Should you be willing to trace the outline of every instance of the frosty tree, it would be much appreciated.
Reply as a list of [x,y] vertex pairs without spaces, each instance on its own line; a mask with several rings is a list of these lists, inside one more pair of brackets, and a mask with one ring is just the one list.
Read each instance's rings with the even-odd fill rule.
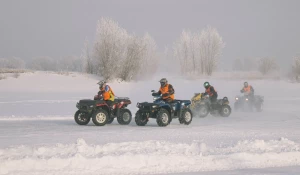
[[264,58],[260,58],[259,61],[259,65],[258,70],[264,75],[265,75],[274,70],[278,67],[276,62],[274,58],[266,57],[262,57]]
[[293,60],[292,71],[292,73],[294,77],[297,81],[299,81],[300,71],[300,55],[296,56],[295,56]]
[[34,58],[30,61],[28,66],[29,68],[34,70],[49,71],[56,71],[57,69],[57,63],[53,58],[45,56],[41,56],[43,57],[38,57]]
[[[107,79],[120,78],[123,80],[128,81],[139,76],[144,76],[154,73],[156,64],[156,45],[154,41],[148,33],[143,37],[139,37],[135,35],[130,35],[126,30],[122,28],[115,22],[109,18],[103,18],[98,22],[96,35],[96,39],[93,50],[93,58],[86,56],[87,63],[86,64],[88,73],[92,73],[95,72],[100,75]],[[85,55],[89,52],[85,51]]]
[[193,42],[192,44],[192,39],[193,37],[191,32],[187,31],[184,30],[181,34],[179,38],[174,44],[173,48],[174,52],[174,56],[180,61],[181,71],[184,74],[193,73],[197,73],[196,67],[196,63],[194,61],[194,64],[191,63],[192,57],[191,55],[195,54],[195,51],[193,54],[191,48],[195,46]]
[[16,69],[21,69],[25,68],[25,63],[21,58],[15,57],[11,57],[13,58],[0,58],[0,68]]
[[180,60],[181,68],[182,73],[186,74],[189,73],[197,73],[211,75],[217,66],[218,61],[223,49],[224,45],[222,38],[219,34],[215,28],[209,26],[203,30],[199,33],[192,33],[188,31],[183,31],[180,37],[174,44],[173,48],[175,57]]
[[156,43],[152,37],[147,33],[146,33],[142,39],[143,50],[141,63],[140,66],[141,67],[138,74],[138,77],[148,77],[152,75],[156,72],[158,66],[158,62],[157,49]]
[[124,59],[125,55],[124,52],[126,48],[125,45],[128,36],[127,32],[123,29],[115,22],[109,18],[102,18],[98,23],[97,27],[96,36],[96,40],[94,46],[94,54],[95,62],[97,67],[96,69],[97,73],[104,77],[106,79],[110,79],[115,77],[119,66],[120,66],[120,60]]
[[199,39],[199,45],[200,59],[203,66],[203,70],[207,75],[211,75],[214,70],[217,66],[218,61],[223,49],[224,45],[222,38],[216,29],[209,26],[201,32]]
[[90,74],[96,74],[97,72],[96,73],[95,68],[96,66],[92,63],[94,62],[93,57],[90,56],[89,44],[87,39],[85,39],[84,46],[84,48],[82,50],[80,58],[81,58],[82,64],[82,71]]
[[127,38],[126,48],[126,52],[124,60],[121,60],[119,67],[119,77],[123,80],[128,81],[132,79],[139,70],[141,65],[144,47],[143,42],[142,40],[135,36],[131,36]]

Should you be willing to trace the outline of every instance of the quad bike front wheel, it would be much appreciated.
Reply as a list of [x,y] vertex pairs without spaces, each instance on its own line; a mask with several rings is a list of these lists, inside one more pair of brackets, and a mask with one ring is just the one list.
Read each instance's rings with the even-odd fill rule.
[[105,110],[101,109],[99,109],[93,113],[92,119],[93,123],[97,126],[103,126],[108,122],[109,118],[108,114]]
[[166,109],[162,108],[158,111],[156,122],[157,121],[158,126],[159,126],[163,127],[168,125],[170,122],[170,115],[168,111]]
[[146,117],[144,117],[140,111],[137,111],[135,115],[135,121],[138,126],[145,126],[147,124],[148,120]]
[[90,121],[90,116],[86,113],[82,112],[79,110],[75,113],[74,118],[75,122],[79,125],[87,125]]
[[223,117],[228,117],[231,113],[231,107],[228,105],[223,105],[220,110],[220,115]]
[[180,115],[179,120],[180,124],[182,124],[189,125],[192,121],[192,116],[193,118],[191,110],[188,108],[185,109],[183,109],[181,113],[181,117]]
[[132,118],[132,114],[131,114],[130,110],[126,109],[122,109],[120,110],[120,114],[121,115],[117,116],[117,120],[120,125],[127,125],[131,122]]

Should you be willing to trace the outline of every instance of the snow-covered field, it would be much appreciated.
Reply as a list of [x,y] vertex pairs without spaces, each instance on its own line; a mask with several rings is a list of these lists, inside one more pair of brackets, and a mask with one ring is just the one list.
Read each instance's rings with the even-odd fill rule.
[[[194,118],[192,124],[188,126],[180,125],[176,119],[169,126],[162,128],[157,126],[154,120],[144,127],[137,127],[133,120],[129,126],[119,126],[116,121],[103,127],[96,127],[91,123],[86,126],[78,126],[72,118],[76,110],[75,104],[80,99],[93,97],[98,89],[96,77],[77,74],[63,75],[41,72],[22,74],[18,79],[10,78],[0,81],[0,174],[115,174],[206,174],[210,175],[225,174],[260,174],[283,174],[300,174],[300,91],[300,85],[289,83],[285,81],[257,80],[248,82],[255,87],[256,93],[265,96],[265,110],[261,113],[251,113],[233,112],[229,118],[216,117]],[[152,80],[128,83],[110,83],[117,96],[130,97],[133,103],[130,107],[132,114],[136,112],[135,103],[152,100],[150,91],[159,87],[158,80],[162,77],[157,77]],[[186,80],[179,77],[167,77],[174,87],[177,99],[190,99],[195,92],[200,92],[204,90],[202,85],[205,79]],[[243,81],[216,79],[209,80],[219,93],[219,97],[228,96],[232,105],[235,96],[242,87]]]

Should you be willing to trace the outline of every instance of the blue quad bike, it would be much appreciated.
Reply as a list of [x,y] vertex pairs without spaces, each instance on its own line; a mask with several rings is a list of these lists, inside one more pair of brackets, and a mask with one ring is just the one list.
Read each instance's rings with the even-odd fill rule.
[[[174,100],[170,103],[164,102],[161,96],[154,96],[153,98],[153,102],[151,103],[147,102],[137,103],[138,110],[136,113],[135,117],[135,121],[138,126],[145,126],[149,120],[149,118],[153,118],[156,119],[157,124],[162,127],[166,126],[170,124],[173,118],[178,118],[181,125],[182,124],[188,125],[192,122],[192,118],[193,116],[190,107],[191,101],[189,100]],[[154,90],[150,91],[154,93]]]

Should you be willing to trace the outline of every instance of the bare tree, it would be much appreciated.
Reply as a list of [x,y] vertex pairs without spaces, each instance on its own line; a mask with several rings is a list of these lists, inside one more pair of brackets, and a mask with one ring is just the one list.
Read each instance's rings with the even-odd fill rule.
[[93,59],[89,55],[87,50],[82,53],[87,61],[87,66],[90,73],[94,73],[96,69],[96,73],[102,76],[106,79],[121,78],[122,80],[129,81],[135,78],[143,76],[150,75],[150,71],[152,74],[156,71],[155,65],[157,64],[156,57],[156,46],[155,42],[150,35],[146,33],[144,37],[140,37],[133,35],[128,34],[126,30],[120,27],[117,23],[112,20],[108,18],[102,18],[98,23],[97,29],[96,38],[93,50]]
[[264,58],[260,58],[259,63],[259,65],[258,70],[264,75],[265,75],[279,67],[277,65],[277,64],[274,58],[266,57],[262,57]]
[[141,77],[145,78],[149,77],[155,73],[157,71],[158,67],[158,62],[157,47],[155,42],[153,38],[147,33],[146,33],[142,39],[142,46],[143,44],[142,50],[140,66],[141,67],[138,73],[138,77]]
[[95,67],[93,63],[94,61],[90,55],[89,46],[88,40],[86,39],[85,38],[84,47],[82,50],[81,56],[80,57],[82,61],[82,71],[90,74],[96,74],[97,72],[95,71]]
[[127,31],[119,27],[118,23],[115,22],[109,18],[102,18],[98,23],[97,27],[96,36],[96,41],[94,45],[94,56],[96,63],[97,68],[97,72],[106,79],[110,79],[116,77],[117,70],[120,65],[120,60],[124,59],[125,53],[124,49],[126,49],[125,44],[128,36]]
[[181,68],[182,73],[187,74],[191,73],[196,74],[200,73],[203,74],[205,73],[210,76],[217,66],[218,60],[222,52],[224,45],[222,38],[219,34],[215,28],[209,26],[203,30],[199,33],[193,33],[184,30],[181,34],[180,38],[175,42],[173,48],[175,57],[180,60]]
[[216,29],[209,26],[206,29],[202,30],[202,31],[199,38],[200,58],[204,71],[207,75],[211,75],[214,70],[217,66],[218,61],[223,49],[225,45],[221,37]]
[[143,52],[145,49],[145,48],[142,42],[144,42],[142,40],[135,36],[130,36],[132,37],[128,37],[127,44],[127,48],[124,60],[122,60],[120,65],[122,65],[117,69],[121,72],[119,72],[119,77],[123,80],[128,81],[132,79],[138,72],[140,68],[141,63],[143,54]]
[[[193,36],[192,36],[191,32],[187,31],[184,30],[181,34],[178,40],[174,43],[173,47],[175,59],[176,57],[180,62],[181,68],[181,72],[184,74],[191,73],[191,71],[190,66],[191,68],[190,60],[192,54],[191,51],[191,46],[192,42],[191,41]],[[193,65],[192,67],[194,67]]]

